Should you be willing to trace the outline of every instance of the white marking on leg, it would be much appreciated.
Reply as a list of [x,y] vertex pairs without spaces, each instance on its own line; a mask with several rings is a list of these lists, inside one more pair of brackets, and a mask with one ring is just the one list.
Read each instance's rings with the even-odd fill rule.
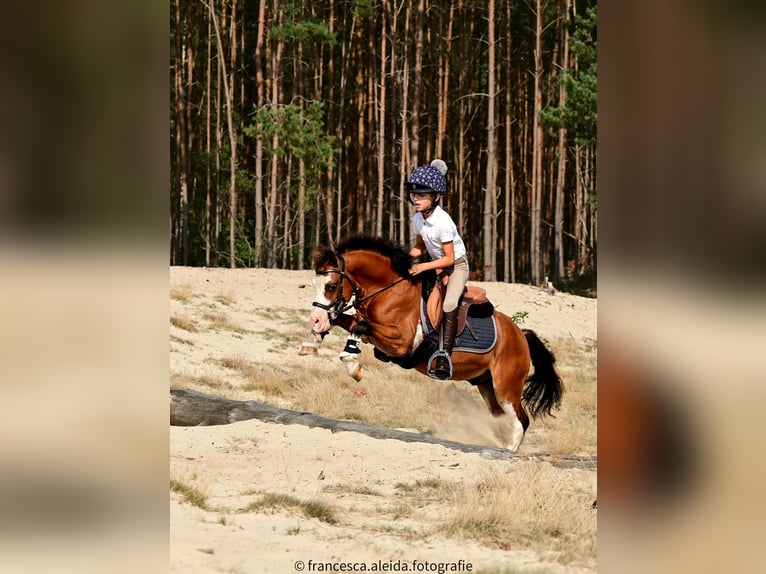
[[512,403],[500,403],[501,406],[506,414],[510,419],[512,427],[512,434],[510,442],[506,448],[514,452],[517,451],[525,435],[524,428],[516,413]]
[[424,339],[424,334],[422,328],[422,324],[418,323],[416,328],[412,345],[412,350],[417,349]]

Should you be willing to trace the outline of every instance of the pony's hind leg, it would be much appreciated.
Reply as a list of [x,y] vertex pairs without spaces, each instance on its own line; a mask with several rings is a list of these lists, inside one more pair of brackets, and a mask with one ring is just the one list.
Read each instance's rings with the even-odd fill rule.
[[495,393],[492,381],[491,376],[488,376],[480,382],[476,380],[471,381],[477,388],[491,414],[496,417],[505,414],[505,411],[498,402]]
[[511,451],[516,452],[520,446],[522,442],[529,424],[529,419],[520,402],[514,403],[501,403],[500,405],[511,421],[512,427],[512,434],[511,439],[507,447]]
[[513,451],[517,451],[524,437],[525,432],[529,425],[529,418],[518,400],[516,406],[511,402],[500,403],[497,399],[491,376],[479,382],[472,381],[477,387],[480,393],[492,415],[496,417],[506,414],[511,424],[512,433],[510,441],[506,448]]

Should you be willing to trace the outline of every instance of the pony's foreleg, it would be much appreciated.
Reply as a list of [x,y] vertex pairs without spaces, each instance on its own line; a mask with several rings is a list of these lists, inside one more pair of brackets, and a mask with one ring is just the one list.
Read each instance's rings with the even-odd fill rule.
[[362,341],[360,337],[353,333],[351,333],[348,338],[345,346],[343,350],[339,355],[339,359],[344,363],[348,375],[358,382],[362,379],[362,368],[359,360],[359,356],[361,353],[360,343]]
[[301,344],[301,347],[298,353],[300,355],[313,355],[318,353],[318,349],[322,342],[325,334],[317,334],[310,332]]

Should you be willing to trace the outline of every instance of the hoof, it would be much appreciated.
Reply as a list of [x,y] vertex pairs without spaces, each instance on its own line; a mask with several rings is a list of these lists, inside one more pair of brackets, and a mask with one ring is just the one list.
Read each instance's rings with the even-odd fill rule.
[[298,354],[302,356],[305,355],[314,355],[318,354],[318,350],[316,345],[308,345],[304,344],[300,349],[299,353]]
[[346,363],[346,367],[348,375],[353,378],[358,383],[362,378],[363,374],[362,373],[362,366],[357,362],[353,363],[349,362],[350,363]]

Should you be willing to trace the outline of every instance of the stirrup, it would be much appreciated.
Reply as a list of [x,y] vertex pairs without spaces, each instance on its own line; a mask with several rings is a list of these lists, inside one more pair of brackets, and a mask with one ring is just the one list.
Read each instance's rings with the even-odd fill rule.
[[[427,363],[427,373],[429,377],[440,380],[448,380],[452,379],[453,371],[453,366],[450,354],[443,350],[438,350],[432,354]],[[448,373],[446,377],[440,376],[441,372],[438,373],[432,366],[438,357],[444,357],[447,359],[448,367]]]

